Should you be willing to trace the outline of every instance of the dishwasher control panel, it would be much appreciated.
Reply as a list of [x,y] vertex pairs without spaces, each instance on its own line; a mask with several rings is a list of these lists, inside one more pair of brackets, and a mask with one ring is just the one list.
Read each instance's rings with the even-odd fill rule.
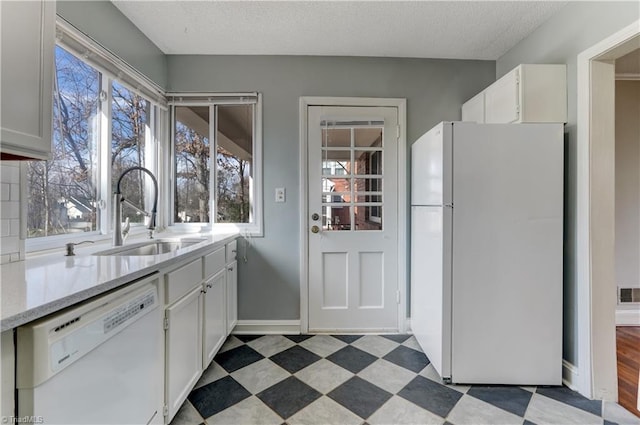
[[151,293],[146,293],[141,296],[118,308],[103,319],[103,329],[105,334],[114,330],[126,323],[131,319],[151,308],[156,302],[155,294]]

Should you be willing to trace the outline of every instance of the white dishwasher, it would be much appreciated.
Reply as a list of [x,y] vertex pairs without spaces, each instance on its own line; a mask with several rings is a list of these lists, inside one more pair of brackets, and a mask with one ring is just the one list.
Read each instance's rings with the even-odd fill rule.
[[20,327],[17,331],[17,400],[19,417],[34,417],[34,422],[52,424],[163,424],[163,383],[161,311],[158,296],[158,278],[156,274],[79,306]]

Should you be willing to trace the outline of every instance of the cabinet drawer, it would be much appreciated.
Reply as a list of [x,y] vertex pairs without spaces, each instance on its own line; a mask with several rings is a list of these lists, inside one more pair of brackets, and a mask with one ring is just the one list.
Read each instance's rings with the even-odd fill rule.
[[166,304],[171,304],[185,294],[195,286],[201,284],[202,280],[202,262],[201,257],[171,272],[166,275]]
[[209,254],[204,256],[204,278],[207,279],[211,276],[225,267],[225,247],[222,247]]
[[226,262],[228,263],[232,262],[236,260],[237,246],[237,240],[233,240],[235,241],[229,242],[226,246]]

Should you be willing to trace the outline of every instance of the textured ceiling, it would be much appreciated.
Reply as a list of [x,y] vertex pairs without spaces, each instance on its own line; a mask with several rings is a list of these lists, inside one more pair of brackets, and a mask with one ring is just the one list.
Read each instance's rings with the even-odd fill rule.
[[567,3],[563,1],[277,1],[158,1],[111,0],[117,8],[166,54],[304,55],[361,56],[471,59],[495,60],[524,38]]

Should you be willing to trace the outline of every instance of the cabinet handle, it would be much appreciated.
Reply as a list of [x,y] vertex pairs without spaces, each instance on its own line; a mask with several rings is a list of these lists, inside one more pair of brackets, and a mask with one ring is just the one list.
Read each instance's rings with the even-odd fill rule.
[[208,288],[212,288],[212,284],[207,284],[206,287]]
[[234,249],[233,248],[232,253],[236,253],[237,251],[238,250]]
[[203,289],[199,292],[206,294],[207,292],[207,291]]
[[229,267],[228,269],[229,271],[233,271],[233,267]]

